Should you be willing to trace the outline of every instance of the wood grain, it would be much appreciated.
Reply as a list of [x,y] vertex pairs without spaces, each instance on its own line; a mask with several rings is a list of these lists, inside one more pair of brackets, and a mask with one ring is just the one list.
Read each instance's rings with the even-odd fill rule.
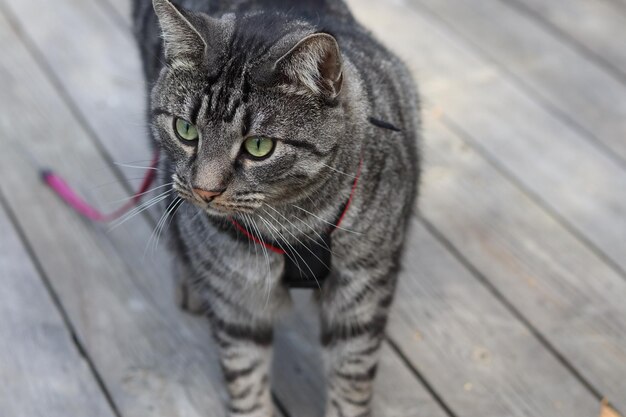
[[592,57],[620,77],[626,80],[626,48],[624,48],[623,40],[626,30],[626,13],[624,13],[624,5],[618,5],[614,0],[596,0],[592,1],[580,0],[554,0],[550,1],[534,0],[504,0],[504,1],[545,24],[573,45]]
[[129,0],[106,0],[105,2],[110,4],[115,11],[118,15],[120,17],[126,22],[130,25],[131,8],[131,4]]
[[447,27],[467,40],[466,47],[474,49],[495,62],[518,81],[521,86],[540,101],[546,103],[545,107],[557,109],[551,112],[559,115],[570,123],[585,131],[587,136],[618,156],[622,164],[626,161],[626,143],[623,139],[626,128],[626,86],[593,62],[580,55],[577,51],[553,36],[533,20],[498,1],[430,0],[410,0],[409,3],[419,9],[431,11]]
[[626,333],[626,281],[591,252],[529,198],[506,181],[475,152],[433,117],[426,122],[430,140],[426,149],[429,156],[426,164],[422,206],[423,214],[486,278],[545,338],[574,367],[603,395],[611,399],[618,408],[626,409]]
[[529,331],[440,244],[430,234],[416,219],[406,250],[411,255],[406,258],[389,329],[389,336],[428,380],[437,392],[443,393],[446,402],[456,414],[466,416],[496,417],[501,416],[587,416],[597,411],[597,400],[537,340]]
[[[75,112],[91,135],[106,150],[113,162],[135,165],[148,165],[151,157],[145,118],[146,93],[138,51],[131,36],[119,29],[103,7],[90,0],[68,0],[57,2],[45,2],[13,0],[3,0],[15,21],[50,70],[51,75],[57,80],[63,94],[68,96]],[[143,177],[143,170],[121,168],[133,184],[139,185],[137,178]]]
[[0,293],[0,377],[0,415],[16,417],[65,417],[69,414],[78,416],[111,417],[115,416],[88,365],[73,342],[72,337],[9,220],[4,209],[0,206],[0,276],[2,280],[2,289]]

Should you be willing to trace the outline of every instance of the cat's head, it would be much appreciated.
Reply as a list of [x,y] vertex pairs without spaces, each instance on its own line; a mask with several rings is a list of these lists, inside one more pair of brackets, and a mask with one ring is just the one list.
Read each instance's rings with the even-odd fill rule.
[[309,24],[277,14],[226,15],[219,19],[203,14],[186,11],[166,0],[154,0],[154,6],[163,32],[165,65],[153,88],[151,100],[153,134],[172,162],[177,192],[184,198],[204,208],[211,214],[225,216],[240,212],[254,212],[264,204],[278,206],[310,197],[335,174],[337,160],[342,154],[355,155],[359,152],[353,125],[355,92],[357,88],[351,84],[337,41],[331,34],[318,32]]

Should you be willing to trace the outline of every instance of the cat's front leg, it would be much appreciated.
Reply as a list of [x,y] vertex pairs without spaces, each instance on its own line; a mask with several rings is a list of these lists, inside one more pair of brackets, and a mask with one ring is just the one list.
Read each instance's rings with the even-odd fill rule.
[[219,347],[220,355],[220,361],[226,385],[229,395],[228,413],[229,417],[274,417],[275,413],[271,396],[269,380],[269,370],[271,355],[271,348],[272,332],[271,327],[262,329],[259,325],[254,330],[247,324],[224,321],[213,318],[213,333]]
[[219,357],[225,383],[229,396],[228,417],[272,417],[276,416],[271,396],[269,376],[272,348],[273,319],[276,311],[287,295],[285,291],[275,287],[269,300],[262,283],[247,282],[238,284],[232,276],[227,279],[204,280],[200,291],[206,298],[209,306],[208,313],[213,335],[219,350]]
[[371,405],[373,392],[373,385],[390,304],[392,300],[396,281],[395,273],[388,273],[376,276],[363,272],[350,272],[334,273],[323,292],[322,305],[322,332],[321,337],[325,352],[328,387],[326,410],[326,417],[372,417]]

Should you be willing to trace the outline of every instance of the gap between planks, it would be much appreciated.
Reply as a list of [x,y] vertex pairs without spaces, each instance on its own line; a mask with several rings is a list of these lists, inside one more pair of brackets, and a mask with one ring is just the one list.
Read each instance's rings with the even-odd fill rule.
[[483,60],[497,67],[501,72],[505,76],[522,92],[534,101],[557,119],[570,126],[576,130],[601,152],[625,170],[626,170],[626,155],[620,155],[588,126],[572,117],[569,113],[553,100],[541,94],[539,89],[526,79],[509,68],[485,48],[459,28],[449,22],[421,0],[409,0],[408,3],[411,7],[420,11],[432,21],[443,27],[448,31],[456,36],[460,39]]
[[601,67],[608,73],[625,85],[626,85],[626,71],[624,68],[614,64],[613,62],[582,42],[565,30],[556,25],[536,11],[530,6],[519,0],[501,0],[503,3],[534,20],[543,27],[555,37],[565,44],[576,50],[583,56],[597,65]]
[[[95,384],[102,395],[111,413],[116,417],[122,417],[118,409],[91,358],[86,354],[85,349],[78,338],[70,319],[51,283],[45,273],[17,220],[11,208],[7,203],[6,198],[0,189],[0,223],[8,222],[13,230],[15,243],[9,236],[3,235],[3,238],[10,244],[21,244],[23,252],[24,259],[13,259],[13,261],[22,261],[26,264],[29,260],[33,271],[33,275],[36,275],[44,290],[49,297],[52,308],[54,308],[65,328],[68,338],[78,354],[84,359]],[[24,304],[23,308],[32,308]],[[35,300],[37,305],[39,305],[40,300]]]

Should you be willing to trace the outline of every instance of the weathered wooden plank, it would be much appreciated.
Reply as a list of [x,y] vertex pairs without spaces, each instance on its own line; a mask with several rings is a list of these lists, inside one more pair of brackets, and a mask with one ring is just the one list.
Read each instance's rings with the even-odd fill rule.
[[468,40],[467,45],[480,51],[495,61],[516,79],[532,95],[556,109],[556,113],[565,116],[570,124],[579,126],[587,132],[587,136],[596,140],[621,158],[622,164],[626,159],[626,142],[623,138],[626,127],[626,86],[594,63],[584,58],[574,49],[553,36],[536,22],[498,1],[428,0],[410,0],[409,5],[429,11],[438,17],[446,26]]
[[0,207],[0,274],[3,288],[0,292],[0,377],[0,415],[16,417],[64,417],[68,415],[110,417],[114,415],[106,399],[88,365],[73,342],[70,333],[2,207]]
[[423,215],[523,314],[560,353],[571,364],[604,396],[610,399],[619,408],[626,410],[626,306],[626,281],[543,211],[528,197],[515,188],[440,122],[431,117],[427,121],[428,143],[422,206]]
[[[140,248],[151,231],[144,222],[129,222],[127,227],[109,235],[81,220],[42,185],[34,168],[28,164],[19,149],[26,149],[38,159],[54,161],[62,174],[88,182],[100,178],[112,178],[111,172],[94,169],[105,164],[83,129],[77,124],[32,58],[28,55],[4,18],[0,15],[0,48],[3,52],[0,68],[0,85],[3,95],[0,105],[0,138],[3,150],[0,155],[1,190],[57,293],[87,353],[92,360],[123,416],[204,416],[209,409],[217,416],[223,415],[220,397],[221,379],[212,352],[207,328],[186,323],[190,320],[173,305],[171,286],[167,279],[167,257],[160,254],[143,262]],[[120,252],[135,259],[132,264],[125,262]]]
[[389,336],[443,397],[448,405],[457,415],[489,417],[510,416],[587,416],[597,411],[597,399],[558,362],[517,319],[444,248],[416,220],[408,242],[406,259],[389,328]]
[[115,17],[120,17],[128,24],[130,24],[131,10],[131,2],[128,0],[104,0],[103,3],[109,3],[118,15]]
[[[75,104],[75,111],[88,122],[88,129],[94,133],[113,160],[120,163],[149,164],[150,154],[147,137],[148,131],[145,125],[145,112],[146,96],[142,72],[137,49],[132,38],[118,29],[105,9],[93,1],[71,0],[60,2],[47,2],[3,0],[28,38],[32,41],[60,84]],[[136,170],[125,170],[127,178],[141,177],[143,172]],[[91,27],[83,21],[86,17],[97,26]],[[106,24],[107,32],[101,31]],[[55,25],[49,22],[64,22]],[[107,138],[119,138],[119,142],[114,140]]]
[[623,5],[619,5],[610,0],[596,0],[592,1],[580,0],[553,0],[549,1],[535,0],[504,0],[509,4],[545,23],[552,26],[559,34],[583,49],[585,54],[589,54],[626,80],[626,51],[623,40],[626,35],[626,14],[623,9]]
[[[549,114],[502,75],[496,67],[482,59],[458,41],[454,36],[419,13],[405,6],[380,5],[373,1],[363,0],[356,10],[358,15],[407,60],[418,76],[427,104],[432,108],[436,107],[452,122],[495,164],[505,171],[547,207],[597,247],[622,269],[626,269],[626,259],[623,255],[623,244],[626,233],[626,194],[615,191],[626,189],[626,177],[624,169],[589,143],[583,135]],[[406,29],[402,32],[393,30],[397,25]]]
[[[281,401],[291,412],[291,416],[304,417],[314,417],[322,415],[325,396],[324,390],[319,388],[324,386],[324,370],[319,343],[319,308],[312,299],[310,291],[301,290],[292,292],[294,297],[294,312],[287,315],[277,328],[276,337],[276,348],[274,364],[274,378],[276,385],[277,395]],[[443,417],[447,415],[434,401],[432,397],[416,379],[400,358],[385,345],[382,352],[381,361],[376,383],[374,402],[376,416],[411,417]]]

